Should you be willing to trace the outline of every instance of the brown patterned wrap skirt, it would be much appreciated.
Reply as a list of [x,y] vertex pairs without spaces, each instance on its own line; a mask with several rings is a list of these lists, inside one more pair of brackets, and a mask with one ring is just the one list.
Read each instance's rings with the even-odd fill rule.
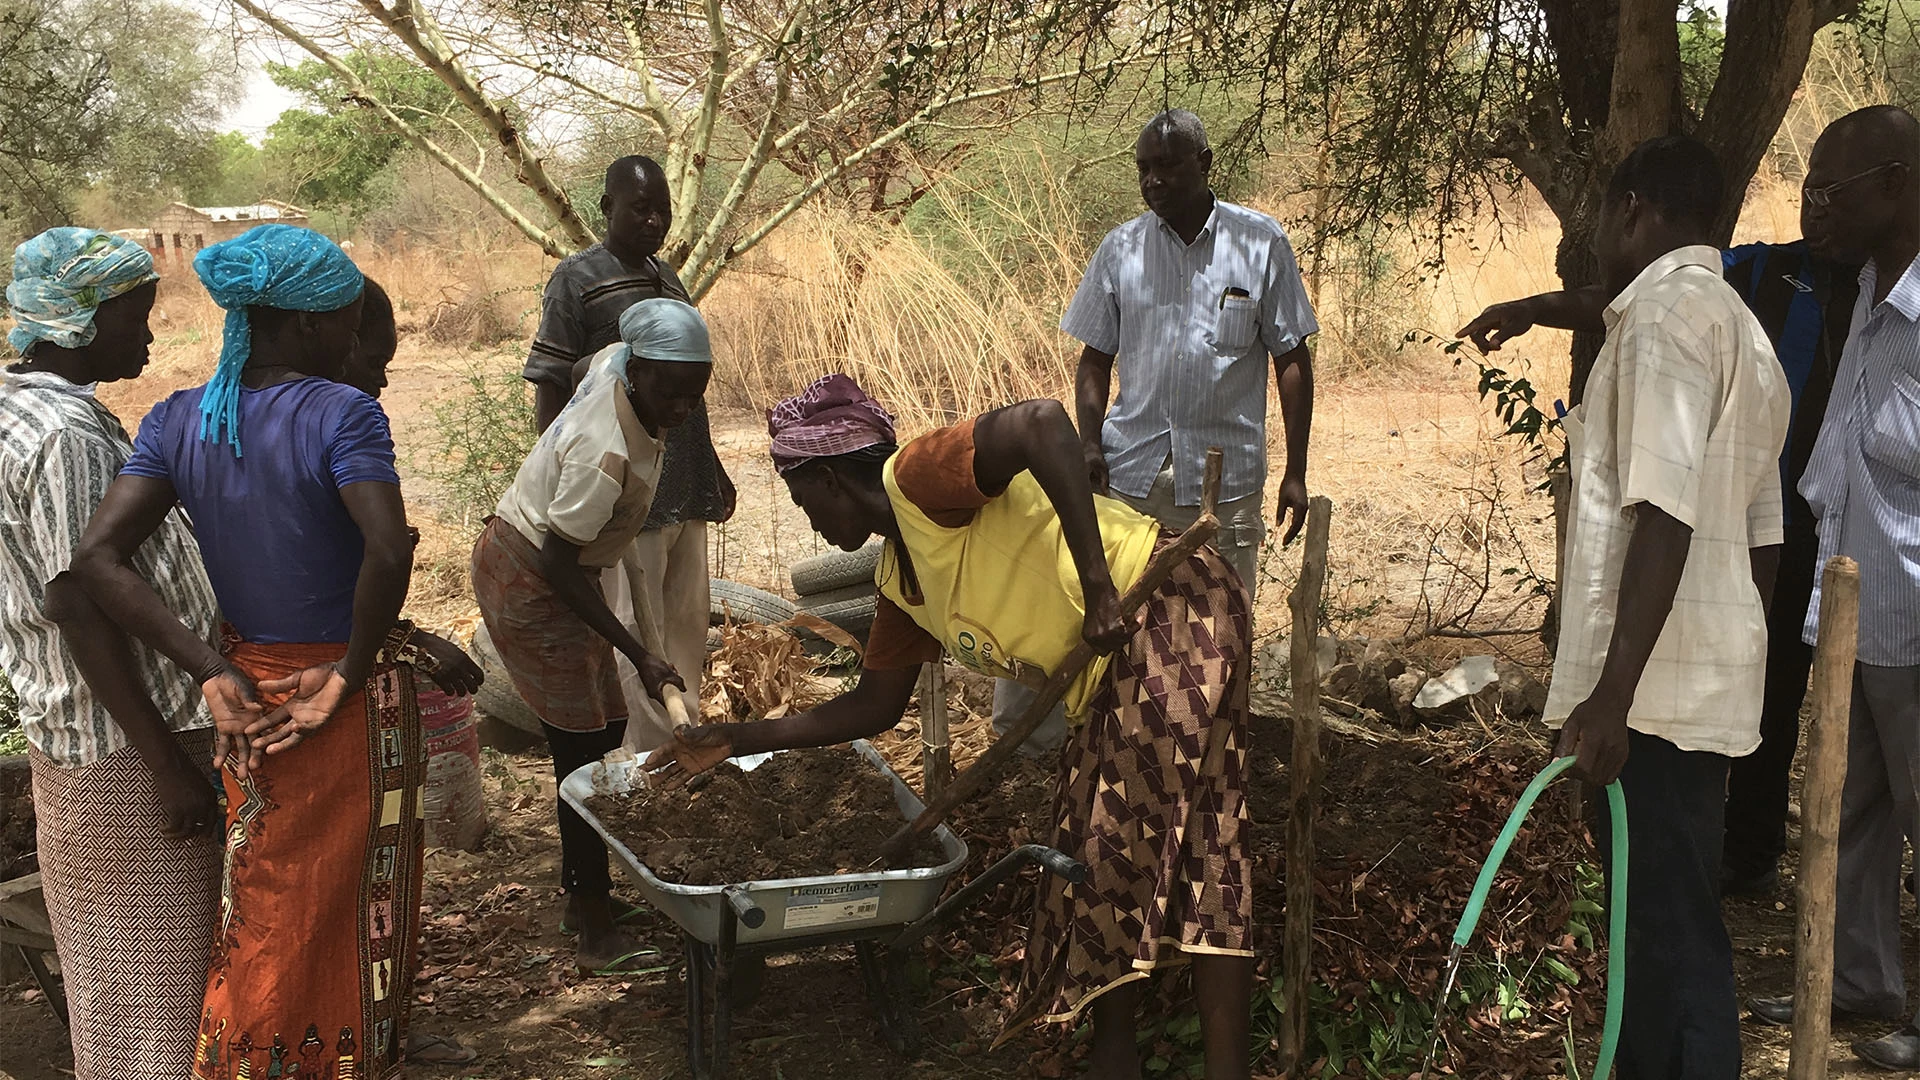
[[1056,792],[1057,848],[1086,863],[1090,876],[1079,886],[1050,879],[1039,895],[1026,957],[1021,1004],[1008,1028],[1033,1018],[1070,1023],[1099,995],[1195,953],[1251,956],[1252,881],[1245,788],[1251,625],[1248,591],[1222,557],[1209,546],[1189,558],[1148,601],[1141,630],[1114,660],[1088,716],[1064,745]]
[[[212,836],[173,840],[160,833],[165,821],[154,776],[130,745],[87,765],[65,769],[30,749],[42,881],[69,1007],[76,1080],[118,1080],[123,1077],[180,1078],[190,1072],[218,906],[221,847]],[[208,728],[174,736],[194,762],[210,762],[214,732]]]
[[[490,517],[472,552],[470,571],[477,602],[492,641],[518,693],[543,723],[566,731],[596,732],[629,715],[614,647],[559,598],[539,567],[540,551],[505,519]],[[598,587],[600,571],[591,571],[588,579]]]

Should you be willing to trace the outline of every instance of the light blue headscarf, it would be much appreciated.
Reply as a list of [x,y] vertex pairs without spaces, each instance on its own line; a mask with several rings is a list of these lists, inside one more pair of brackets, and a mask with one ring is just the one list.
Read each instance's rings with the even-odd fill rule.
[[158,278],[151,255],[141,245],[125,238],[87,228],[61,227],[48,230],[17,246],[6,296],[15,325],[8,335],[9,344],[23,356],[34,341],[46,341],[66,349],[88,345],[95,337],[94,315],[101,304]]
[[305,312],[331,312],[349,305],[362,294],[364,277],[340,247],[318,232],[290,225],[270,224],[256,227],[230,240],[210,246],[195,256],[194,269],[214,301],[227,312],[218,367],[203,394],[201,439],[224,437],[233,447],[236,457],[241,455],[237,413],[241,374],[251,354],[251,330],[246,308],[254,306]]
[[697,309],[678,299],[660,297],[640,301],[625,309],[618,322],[624,352],[613,362],[612,369],[623,384],[628,384],[627,361],[633,356],[664,362],[712,363],[710,336],[707,325]]

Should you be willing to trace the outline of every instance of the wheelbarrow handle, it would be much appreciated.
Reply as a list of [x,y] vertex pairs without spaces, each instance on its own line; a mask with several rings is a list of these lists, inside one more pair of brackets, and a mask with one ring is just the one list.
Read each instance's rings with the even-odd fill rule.
[[1054,848],[1029,843],[1013,850],[937,905],[931,912],[906,927],[887,945],[890,950],[899,953],[917,942],[960,910],[970,905],[979,897],[1019,871],[1029,862],[1038,863],[1050,872],[1074,884],[1084,883],[1088,872],[1086,866]]
[[1027,845],[1022,850],[1031,852],[1032,857],[1051,873],[1072,884],[1083,884],[1087,878],[1089,869],[1083,863],[1054,848],[1037,845]]
[[753,901],[749,894],[738,886],[728,886],[721,891],[723,896],[741,923],[750,929],[757,929],[765,923],[766,912]]

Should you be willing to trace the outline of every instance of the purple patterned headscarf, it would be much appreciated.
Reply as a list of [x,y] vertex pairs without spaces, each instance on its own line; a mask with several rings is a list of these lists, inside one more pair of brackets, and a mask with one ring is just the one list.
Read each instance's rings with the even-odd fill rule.
[[777,471],[783,474],[811,460],[850,453],[873,446],[896,442],[893,417],[849,377],[838,373],[821,377],[799,394],[782,401],[768,412],[768,430],[771,441],[771,454]]

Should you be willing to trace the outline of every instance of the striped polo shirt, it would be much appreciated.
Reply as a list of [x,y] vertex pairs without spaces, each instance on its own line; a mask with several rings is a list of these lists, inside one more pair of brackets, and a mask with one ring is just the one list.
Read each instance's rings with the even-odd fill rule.
[[[1872,666],[1902,667],[1920,665],[1920,258],[1911,261],[1884,301],[1874,303],[1878,268],[1871,262],[1861,271],[1859,295],[1822,430],[1799,488],[1819,520],[1819,568],[1836,554],[1852,557],[1861,567],[1858,660]],[[1818,631],[1820,598],[1817,579],[1804,630],[1805,643],[1814,644]]]
[[[74,551],[94,511],[133,450],[118,417],[95,399],[92,386],[78,386],[50,373],[0,370],[0,664],[16,692],[24,732],[32,745],[62,767],[86,766],[129,744],[81,675],[55,624],[45,616],[46,584],[68,570]],[[174,509],[135,555],[132,567],[155,588],[164,604],[205,641],[216,642],[219,622],[216,601],[186,519]],[[130,641],[141,682],[172,731],[209,727],[211,721],[198,686],[175,665],[141,642]]]
[[[602,245],[596,243],[560,261],[543,294],[542,317],[522,373],[530,383],[551,383],[572,392],[574,364],[619,341],[619,318],[632,304],[662,297],[692,302],[671,266],[654,256],[641,267],[630,267]],[[718,457],[712,445],[707,411],[703,401],[683,424],[667,431],[665,458],[646,528],[659,529],[687,521],[719,521],[722,512]]]

